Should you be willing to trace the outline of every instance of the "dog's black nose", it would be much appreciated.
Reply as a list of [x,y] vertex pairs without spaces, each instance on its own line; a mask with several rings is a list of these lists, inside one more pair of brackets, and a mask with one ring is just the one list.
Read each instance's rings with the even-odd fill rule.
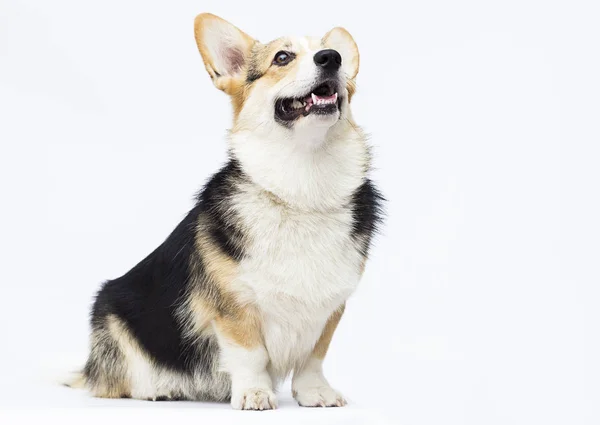
[[336,50],[330,49],[326,49],[318,52],[314,55],[314,61],[317,66],[321,67],[326,70],[332,72],[337,71],[340,67],[342,62],[342,58],[340,54]]

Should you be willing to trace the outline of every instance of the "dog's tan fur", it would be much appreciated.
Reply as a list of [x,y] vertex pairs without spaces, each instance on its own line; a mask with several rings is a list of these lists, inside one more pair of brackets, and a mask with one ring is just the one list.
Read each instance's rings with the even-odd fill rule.
[[324,359],[327,352],[335,331],[337,327],[345,309],[345,303],[335,311],[329,318],[323,330],[321,335],[314,348],[313,353],[314,356],[319,359]]

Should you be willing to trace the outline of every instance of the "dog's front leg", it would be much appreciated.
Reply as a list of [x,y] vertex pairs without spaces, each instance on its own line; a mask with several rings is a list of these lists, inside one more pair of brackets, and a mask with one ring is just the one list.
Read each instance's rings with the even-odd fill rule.
[[271,378],[266,368],[269,361],[268,353],[262,342],[260,322],[257,313],[248,308],[227,316],[215,319],[214,326],[220,348],[220,366],[231,376],[231,404],[233,408],[245,410],[265,410],[277,408],[276,396],[273,391],[273,386]]
[[346,401],[342,395],[331,387],[323,375],[322,364],[335,330],[344,311],[344,305],[343,305],[331,315],[327,322],[317,343],[310,356],[304,363],[303,367],[294,371],[292,382],[292,392],[295,399],[301,406],[312,407],[340,407],[345,405]]

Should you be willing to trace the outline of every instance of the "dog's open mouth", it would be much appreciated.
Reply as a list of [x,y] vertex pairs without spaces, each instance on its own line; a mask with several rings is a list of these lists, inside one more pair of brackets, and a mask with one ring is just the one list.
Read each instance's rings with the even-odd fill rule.
[[311,92],[304,96],[296,98],[282,98],[277,100],[275,104],[275,111],[276,117],[283,121],[291,121],[301,116],[307,116],[311,114],[327,115],[337,113],[340,109],[342,99],[338,96],[336,83],[329,81],[320,84],[311,90]]

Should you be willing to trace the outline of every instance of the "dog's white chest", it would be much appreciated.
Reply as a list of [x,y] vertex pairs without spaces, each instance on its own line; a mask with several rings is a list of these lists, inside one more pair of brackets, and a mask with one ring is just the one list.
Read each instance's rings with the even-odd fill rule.
[[309,355],[319,337],[328,318],[349,296],[355,289],[359,279],[362,258],[351,237],[352,212],[344,209],[334,213],[300,213],[259,200],[245,205],[244,220],[252,240],[247,258],[242,261],[240,279],[252,292],[252,298],[260,310],[263,318],[263,334],[273,370],[278,374],[284,374]]

